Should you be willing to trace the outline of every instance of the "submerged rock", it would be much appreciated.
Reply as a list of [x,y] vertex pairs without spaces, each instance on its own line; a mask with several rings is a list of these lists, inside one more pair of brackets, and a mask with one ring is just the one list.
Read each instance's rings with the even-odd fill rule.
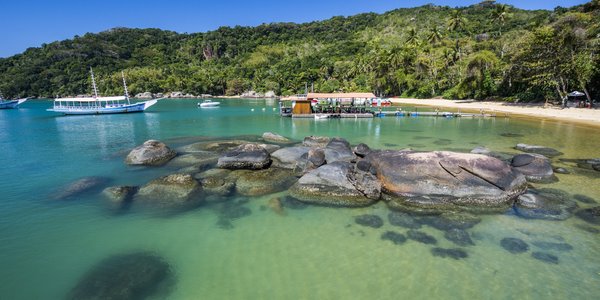
[[463,229],[463,230],[471,228],[481,222],[481,218],[475,215],[467,213],[450,212],[446,212],[439,215],[423,216],[418,219],[421,224],[428,225],[439,230],[446,231],[453,229]]
[[351,149],[349,142],[344,139],[340,138],[332,138],[326,146],[324,150],[325,155],[325,159],[328,164],[338,161],[352,161],[356,159],[356,157]]
[[208,176],[200,180],[202,187],[205,192],[222,196],[228,196],[232,194],[235,188],[235,182],[227,180],[226,178],[221,178],[217,176]]
[[125,159],[125,162],[130,165],[135,165],[158,166],[164,164],[176,156],[177,153],[162,142],[155,140],[148,140],[141,145],[135,148],[129,153]]
[[515,212],[520,216],[525,218],[555,220],[563,220],[569,218],[576,207],[577,209],[577,203],[571,199],[569,194],[561,190],[545,188],[537,190],[531,189],[525,194],[519,196],[514,206]]
[[443,248],[435,247],[431,249],[431,252],[433,256],[442,257],[447,257],[452,258],[457,260],[461,259],[469,257],[468,256],[467,252],[461,249],[457,248]]
[[428,244],[437,244],[437,240],[432,236],[424,232],[415,230],[410,230],[406,233],[409,239],[417,241],[421,243]]
[[192,153],[184,154],[176,157],[169,162],[167,166],[170,167],[179,167],[200,166],[200,165],[206,168],[216,165],[219,157],[218,153],[206,151],[199,151]]
[[543,155],[535,154],[520,154],[513,157],[511,161],[511,164],[513,168],[525,175],[526,179],[531,182],[548,183],[554,182],[558,180],[555,175],[551,164],[549,159]]
[[466,231],[462,229],[454,228],[445,232],[444,237],[448,240],[459,246],[465,246],[474,245],[474,243],[470,237],[467,231]]
[[296,210],[305,209],[309,205],[295,198],[288,195],[287,195],[281,199],[282,207]]
[[491,153],[491,150],[486,147],[482,146],[478,146],[476,147],[469,152],[473,154],[478,154],[487,155]]
[[156,179],[141,187],[134,199],[135,203],[147,204],[159,208],[183,208],[192,207],[200,204],[204,201],[199,195],[201,191],[201,186],[191,175],[178,173],[165,176]]
[[540,154],[549,157],[553,157],[558,156],[563,154],[563,153],[555,149],[543,146],[535,145],[530,145],[522,143],[515,145],[515,149],[525,152],[532,153]]
[[270,132],[266,132],[262,134],[262,139],[267,142],[278,143],[290,143],[291,141],[287,138],[275,133]]
[[500,136],[507,137],[525,137],[523,136],[525,135],[516,133],[512,133],[506,132],[508,133],[503,133],[499,134]]
[[358,190],[348,178],[348,174],[353,171],[353,165],[347,162],[338,161],[331,164],[327,164],[309,172],[300,178],[290,189],[290,194],[294,197],[304,202],[332,206],[340,206],[351,207],[366,206],[372,204],[375,200],[367,198],[362,192]]
[[381,235],[381,239],[390,241],[396,245],[400,245],[405,243],[407,239],[404,235],[393,231],[387,231]]
[[307,154],[311,148],[305,147],[287,147],[278,150],[272,153],[271,156],[273,159],[273,166],[281,168],[290,169],[294,169],[299,161],[300,161],[302,156]]
[[575,213],[576,216],[585,221],[592,224],[599,225],[600,225],[600,206],[596,206],[596,207],[589,208],[580,210]]
[[529,250],[529,246],[523,240],[516,238],[503,238],[500,243],[502,247],[503,248],[511,253],[516,254],[526,252]]
[[532,255],[532,257],[538,260],[551,264],[558,264],[559,262],[559,258],[556,256],[552,254],[543,252],[533,252]]
[[230,169],[246,169],[257,170],[267,168],[271,163],[271,158],[269,152],[263,148],[255,144],[243,144],[223,154],[218,160],[217,166],[221,168]]
[[65,186],[58,191],[53,197],[53,199],[58,200],[68,199],[74,197],[78,196],[85,193],[94,192],[99,192],[99,189],[110,181],[110,179],[105,177],[95,176],[81,178]]
[[86,273],[75,287],[70,292],[67,298],[72,299],[144,299],[160,294],[164,297],[170,286],[167,285],[173,275],[170,266],[160,257],[154,254],[143,252],[112,256],[102,261]]
[[111,205],[117,208],[122,208],[130,203],[133,199],[133,197],[139,188],[135,186],[115,186],[113,187],[109,187],[103,190],[102,194],[110,201]]
[[570,174],[570,171],[565,168],[561,167],[556,167],[552,169],[554,170],[553,171],[558,174]]
[[598,203],[596,200],[591,197],[585,195],[577,194],[573,196],[574,199],[580,202],[587,204],[594,204]]
[[437,210],[500,210],[509,207],[515,198],[526,190],[527,185],[525,177],[505,163],[495,158],[483,155],[448,152],[379,151],[368,154],[366,158],[376,170],[377,176],[381,182],[385,200],[389,200],[388,204],[392,209]]
[[274,198],[271,198],[268,203],[268,207],[271,208],[272,211],[279,215],[284,216],[286,215],[285,211],[280,198],[278,197]]
[[179,149],[182,152],[194,153],[195,152],[204,152],[208,151],[211,152],[215,152],[221,154],[234,149],[244,144],[249,144],[253,142],[246,140],[241,140],[233,139],[231,140],[218,140],[199,142],[187,145]]
[[419,229],[422,225],[412,216],[406,213],[402,212],[399,212],[393,211],[388,214],[388,220],[390,224],[394,226],[398,226],[411,229]]
[[256,171],[240,170],[234,171],[231,176],[237,176],[238,178],[236,182],[236,191],[240,194],[246,196],[259,196],[278,192],[286,190],[296,182],[297,178],[288,170],[277,168],[271,168],[263,170]]
[[355,217],[355,222],[360,225],[374,228],[378,228],[382,227],[384,223],[382,218],[376,215],[372,215],[367,214],[363,215],[360,215]]
[[531,243],[537,247],[546,250],[565,251],[569,251],[573,249],[574,248],[570,244],[564,243],[547,242],[543,241],[535,241]]
[[329,137],[319,136],[308,136],[304,138],[302,145],[306,147],[311,147],[323,148],[329,143],[331,139]]

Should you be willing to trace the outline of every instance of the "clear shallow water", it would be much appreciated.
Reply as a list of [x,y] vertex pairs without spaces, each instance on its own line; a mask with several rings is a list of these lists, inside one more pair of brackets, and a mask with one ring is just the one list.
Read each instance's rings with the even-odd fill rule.
[[[251,198],[245,206],[253,210],[251,215],[234,221],[232,230],[223,230],[216,225],[218,218],[213,209],[201,208],[168,217],[137,212],[114,214],[100,195],[85,195],[65,202],[51,199],[61,187],[83,176],[102,176],[111,178],[109,185],[139,185],[173,170],[129,168],[123,164],[123,158],[130,149],[148,139],[159,139],[176,146],[184,143],[184,137],[257,135],[269,130],[299,140],[308,135],[342,136],[352,143],[364,142],[375,148],[434,150],[446,149],[465,151],[482,144],[495,151],[517,153],[511,148],[518,142],[546,145],[564,152],[563,158],[600,157],[600,130],[575,124],[512,118],[507,119],[379,118],[368,120],[294,120],[278,117],[274,111],[277,102],[260,100],[223,100],[221,109],[197,109],[194,100],[161,101],[144,114],[96,116],[57,116],[44,110],[52,102],[28,101],[20,110],[0,110],[0,166],[0,283],[0,299],[62,299],[92,266],[112,255],[142,250],[156,252],[170,264],[175,274],[175,283],[168,297],[174,299],[275,299],[288,298],[321,299],[473,298],[590,299],[600,294],[600,235],[581,230],[578,225],[587,224],[575,217],[559,222],[523,219],[510,215],[483,216],[483,221],[471,230],[476,245],[465,248],[470,257],[460,260],[431,256],[430,246],[410,240],[399,246],[379,238],[387,229],[405,233],[406,229],[392,226],[387,222],[387,209],[383,203],[360,209],[341,209],[310,207],[303,210],[286,209],[286,217],[263,208],[274,195]],[[562,189],[572,194],[582,194],[600,200],[600,177],[593,173],[575,169],[569,165],[556,164],[576,172],[568,175],[558,174],[559,183],[538,186]],[[532,259],[532,241],[567,242],[575,248],[568,252],[548,251],[560,257],[558,266]],[[499,242],[503,237],[518,237],[531,244],[528,253],[514,255],[500,247]],[[354,223],[353,217],[365,213],[376,214],[386,220],[384,227],[377,229],[364,227]],[[437,230],[426,226],[420,229],[437,238],[439,247],[456,248]],[[518,133],[524,137],[502,137],[501,133]]]

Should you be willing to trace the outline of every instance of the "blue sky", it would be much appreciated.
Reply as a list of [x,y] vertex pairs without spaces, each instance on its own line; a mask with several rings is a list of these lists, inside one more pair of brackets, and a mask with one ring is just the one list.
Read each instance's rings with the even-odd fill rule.
[[[98,32],[115,27],[156,28],[172,30],[179,32],[202,32],[215,29],[221,26],[232,26],[236,25],[251,26],[273,22],[303,22],[326,19],[335,16],[342,15],[346,16],[364,12],[383,12],[397,8],[419,6],[429,3],[452,6],[465,6],[480,2],[463,0],[313,0],[294,1],[278,0],[258,0],[254,1],[232,0],[213,0],[205,1],[165,0],[161,1],[149,0],[106,0],[102,1],[92,0],[65,1],[61,0],[50,1],[36,0],[0,0],[0,12],[2,12],[2,24],[0,28],[0,57],[7,57],[21,52],[30,47],[39,47],[41,44],[71,38],[75,35],[82,35],[88,32]],[[557,6],[567,7],[587,2],[583,0],[502,0],[497,2],[511,4],[524,9],[552,9]]]

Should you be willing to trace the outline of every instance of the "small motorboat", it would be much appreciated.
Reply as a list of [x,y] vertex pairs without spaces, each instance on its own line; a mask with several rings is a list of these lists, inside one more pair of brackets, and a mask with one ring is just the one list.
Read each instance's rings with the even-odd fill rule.
[[13,109],[18,108],[18,106],[28,100],[28,98],[26,98],[15,100],[4,99],[1,92],[0,93],[0,109]]
[[198,107],[206,108],[209,107],[218,107],[220,104],[220,102],[218,102],[210,100],[206,100],[202,102],[197,103]]
[[327,114],[315,114],[314,117],[315,120],[322,120],[330,118],[331,117]]

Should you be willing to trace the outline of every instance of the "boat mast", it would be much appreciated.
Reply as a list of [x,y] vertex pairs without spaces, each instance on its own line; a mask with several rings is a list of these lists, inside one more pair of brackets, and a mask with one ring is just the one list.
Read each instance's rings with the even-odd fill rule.
[[122,80],[123,80],[125,96],[128,103],[129,104],[130,104],[128,91],[126,81],[124,76],[124,72],[122,71],[121,70],[122,76]]

